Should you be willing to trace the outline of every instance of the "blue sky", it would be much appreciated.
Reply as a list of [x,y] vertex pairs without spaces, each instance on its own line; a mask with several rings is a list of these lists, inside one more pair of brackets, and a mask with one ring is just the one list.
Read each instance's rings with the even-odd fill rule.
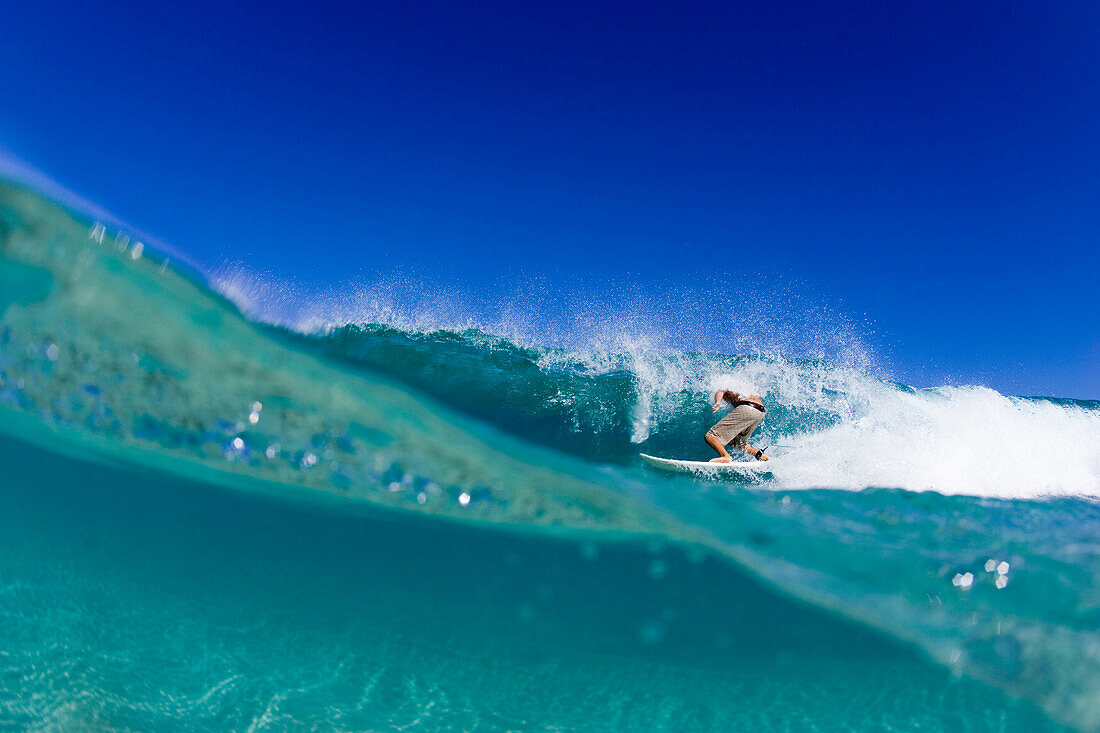
[[386,267],[441,274],[477,298],[511,276],[628,281],[641,288],[710,279],[734,288],[743,279],[794,282],[861,322],[868,320],[897,377],[925,385],[946,381],[984,383],[1006,392],[1100,398],[1100,299],[1096,287],[1100,214],[1100,8],[1090,3],[813,3],[617,4],[441,3],[90,4],[47,1],[6,8],[7,38],[0,48],[0,144],[58,180],[211,266],[228,259],[304,283],[339,283]]

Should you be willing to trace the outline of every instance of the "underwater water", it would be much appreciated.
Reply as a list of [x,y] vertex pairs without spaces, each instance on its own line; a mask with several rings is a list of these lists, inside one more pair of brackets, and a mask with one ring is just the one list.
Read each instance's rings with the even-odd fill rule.
[[[821,359],[676,351],[549,348],[472,330],[421,330],[364,322],[304,332],[256,323],[200,276],[117,228],[77,214],[25,186],[0,182],[0,723],[16,729],[197,730],[219,729],[704,730],[1100,730],[1100,403],[1012,397],[979,387],[915,389]],[[725,481],[660,474],[638,464],[637,452],[703,458],[698,437],[710,422],[707,392],[717,384],[766,393],[767,415],[758,443],[775,445],[775,468],[759,478]],[[1041,457],[1026,449],[1037,432],[1053,447]]]

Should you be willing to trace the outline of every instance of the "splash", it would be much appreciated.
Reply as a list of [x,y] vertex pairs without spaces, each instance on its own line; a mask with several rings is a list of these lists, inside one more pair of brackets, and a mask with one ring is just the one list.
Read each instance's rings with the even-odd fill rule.
[[256,272],[237,262],[216,267],[211,274],[212,286],[253,318],[313,335],[353,325],[379,325],[416,333],[476,330],[526,346],[567,349],[598,360],[603,353],[624,352],[641,355],[656,351],[774,354],[825,360],[881,374],[887,369],[868,342],[872,326],[852,320],[821,294],[812,295],[807,284],[795,281],[711,280],[692,285],[670,280],[641,284],[633,281],[519,276],[480,284],[475,290],[442,276],[398,271],[381,272],[342,284],[318,288]]

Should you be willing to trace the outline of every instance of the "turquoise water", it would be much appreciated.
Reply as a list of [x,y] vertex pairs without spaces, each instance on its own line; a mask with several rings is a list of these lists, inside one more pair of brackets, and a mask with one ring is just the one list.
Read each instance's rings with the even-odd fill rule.
[[[1100,404],[1010,397],[977,386],[918,390],[820,359],[629,349],[553,349],[476,332],[361,324],[304,332],[252,322],[199,276],[114,226],[76,215],[27,188],[0,183],[0,671],[0,722],[16,729],[315,729],[1040,730],[1100,728],[1100,507]],[[776,469],[760,479],[723,483],[657,474],[637,464],[637,451],[702,458],[698,436],[708,424],[706,393],[716,381],[765,391],[769,412],[760,440],[776,444]],[[1038,430],[1050,438],[1052,454],[1038,458],[1021,449]]]

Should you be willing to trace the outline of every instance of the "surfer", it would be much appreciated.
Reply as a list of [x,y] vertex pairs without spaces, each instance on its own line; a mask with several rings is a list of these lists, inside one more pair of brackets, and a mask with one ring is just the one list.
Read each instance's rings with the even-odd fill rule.
[[770,458],[760,449],[755,448],[748,443],[749,438],[755,429],[764,419],[766,410],[759,395],[752,395],[744,397],[733,391],[718,390],[715,395],[712,412],[717,412],[724,402],[729,402],[733,409],[711,428],[705,435],[706,442],[720,455],[710,462],[728,463],[733,461],[725,446],[732,445],[759,460],[766,461]]

